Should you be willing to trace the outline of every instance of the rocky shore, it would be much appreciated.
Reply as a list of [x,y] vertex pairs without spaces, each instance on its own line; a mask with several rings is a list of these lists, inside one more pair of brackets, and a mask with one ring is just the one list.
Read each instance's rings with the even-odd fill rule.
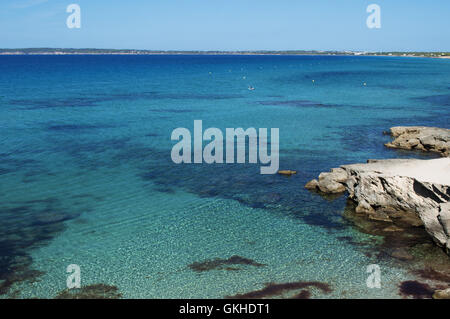
[[320,174],[319,179],[311,181],[304,187],[326,193],[337,193],[347,191],[350,198],[357,204],[356,213],[365,213],[370,219],[380,221],[393,222],[397,225],[419,226],[423,225],[436,243],[450,253],[450,158],[428,160],[404,159],[380,160],[371,160],[364,164],[344,165],[338,168],[334,168],[329,172]]
[[390,148],[394,148],[410,150],[416,150],[436,152],[446,157],[450,156],[450,129],[437,128],[433,127],[422,127],[418,126],[410,127],[399,126],[390,128],[390,134],[395,139],[391,142],[384,145]]
[[[423,226],[437,245],[441,247],[450,255],[450,157],[428,160],[408,159],[369,160],[364,164],[358,164],[344,165],[338,168],[332,168],[330,172],[321,173],[317,179],[313,179],[305,185],[306,188],[328,194],[337,194],[347,192],[350,199],[356,203],[356,213],[363,213],[371,220],[377,221],[392,222],[397,228],[402,225],[413,226]],[[394,140],[385,146],[399,148],[438,152],[443,156],[449,156],[450,142],[450,130],[446,129],[421,127],[394,127],[390,129]]]

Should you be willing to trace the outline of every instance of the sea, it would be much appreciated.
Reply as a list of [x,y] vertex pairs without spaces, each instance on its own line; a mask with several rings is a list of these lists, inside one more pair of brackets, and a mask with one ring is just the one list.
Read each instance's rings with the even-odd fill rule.
[[[434,158],[434,155],[389,149],[384,146],[391,138],[386,133],[392,126],[419,125],[450,128],[450,60],[405,57],[252,55],[20,55],[0,57],[0,298],[54,298],[67,291],[73,276],[70,265],[76,265],[82,287],[110,286],[123,298],[215,298],[238,297],[256,291],[261,296],[289,298],[301,288],[307,287],[310,298],[401,298],[399,284],[417,279],[406,262],[377,254],[382,237],[359,230],[343,213],[352,207],[345,196],[325,197],[304,188],[305,183],[331,168],[350,163],[363,163],[370,159],[403,158]],[[170,138],[176,128],[194,129],[194,120],[202,120],[203,128],[257,128],[279,128],[279,169],[297,170],[296,175],[260,174],[260,163],[173,163],[170,152],[176,142]],[[379,269],[380,287],[368,285],[372,264]]]

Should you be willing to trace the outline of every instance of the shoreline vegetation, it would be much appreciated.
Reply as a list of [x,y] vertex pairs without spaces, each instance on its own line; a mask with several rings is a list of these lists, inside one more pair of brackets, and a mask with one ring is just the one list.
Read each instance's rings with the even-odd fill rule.
[[83,49],[63,48],[19,48],[15,49],[0,49],[0,55],[306,55],[329,56],[384,56],[407,57],[445,58],[450,59],[450,52],[400,52],[396,51],[390,52],[347,51],[332,51],[310,50],[282,50],[278,51],[274,50],[235,51],[198,51],[194,50],[190,51],[164,50],[142,50],[120,49],[95,49],[87,48]]

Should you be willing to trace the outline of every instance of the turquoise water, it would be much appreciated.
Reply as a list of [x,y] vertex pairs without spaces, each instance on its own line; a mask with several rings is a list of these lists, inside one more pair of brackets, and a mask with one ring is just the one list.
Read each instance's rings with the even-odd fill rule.
[[[396,125],[450,126],[450,61],[435,59],[379,57],[249,56],[1,56],[0,61],[0,216],[0,271],[1,297],[52,298],[66,288],[66,267],[71,264],[80,265],[82,285],[101,283],[117,286],[124,298],[221,298],[264,288],[265,283],[316,281],[329,284],[331,293],[312,288],[312,298],[398,298],[398,282],[413,278],[407,267],[387,258],[379,259],[366,253],[374,249],[379,238],[359,232],[341,216],[347,202],[344,197],[329,201],[304,189],[304,184],[321,172],[345,163],[364,162],[369,158],[418,157],[426,155],[402,153],[384,148],[383,144],[390,139],[381,133]],[[259,175],[259,164],[174,165],[170,158],[172,130],[178,127],[193,129],[193,120],[202,119],[204,127],[280,128],[280,169],[296,169],[298,174],[290,178],[277,175]],[[188,265],[217,258],[228,259],[235,254],[265,266],[233,265],[239,270],[221,269],[198,272]],[[366,285],[366,266],[379,263],[382,271],[382,289],[369,289]]]

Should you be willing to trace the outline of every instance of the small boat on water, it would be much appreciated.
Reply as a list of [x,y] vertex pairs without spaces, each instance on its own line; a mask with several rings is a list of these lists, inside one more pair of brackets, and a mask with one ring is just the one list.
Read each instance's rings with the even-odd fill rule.
[[251,90],[255,90],[256,89],[252,86],[250,86],[249,85],[248,90],[253,91]]

